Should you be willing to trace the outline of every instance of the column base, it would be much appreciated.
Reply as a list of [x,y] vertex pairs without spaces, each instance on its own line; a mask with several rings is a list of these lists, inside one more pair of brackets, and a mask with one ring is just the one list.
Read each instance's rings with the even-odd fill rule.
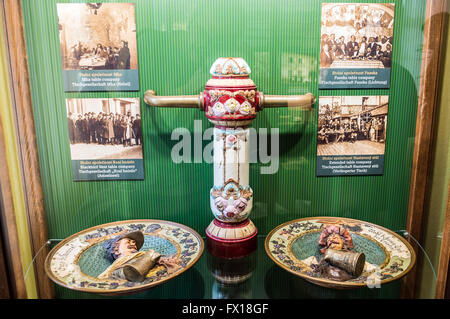
[[257,246],[257,230],[254,224],[248,219],[238,223],[223,223],[216,219],[214,219],[206,230],[206,244],[208,252],[213,256],[225,258],[236,258],[248,255],[256,250]]

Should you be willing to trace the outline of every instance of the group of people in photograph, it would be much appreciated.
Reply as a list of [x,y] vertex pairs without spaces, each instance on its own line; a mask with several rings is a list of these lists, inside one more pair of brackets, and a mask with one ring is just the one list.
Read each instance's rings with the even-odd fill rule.
[[72,61],[71,59],[72,68],[77,69],[81,68],[80,63],[81,59],[86,57],[95,58],[100,61],[104,61],[104,65],[95,67],[98,69],[105,69],[109,70],[114,69],[130,69],[130,50],[128,46],[128,42],[122,40],[121,47],[115,46],[114,47],[105,45],[98,43],[96,47],[89,47],[84,45],[80,42],[72,47]]
[[322,26],[329,27],[337,26],[342,27],[352,27],[358,31],[365,28],[381,27],[387,29],[392,29],[394,21],[393,16],[388,11],[389,8],[393,9],[392,4],[377,4],[373,5],[369,4],[352,5],[346,4],[327,4],[329,10],[325,10],[322,14]]
[[367,140],[375,142],[385,142],[385,120],[381,117],[374,117],[371,119],[366,121],[362,119],[358,126],[358,119],[341,119],[327,120],[319,127],[318,134],[318,143],[325,144],[343,142],[347,142],[354,143],[359,140]]
[[356,35],[351,35],[349,40],[347,42],[344,36],[340,36],[337,40],[334,34],[323,34],[321,41],[320,66],[326,68],[330,67],[335,60],[380,60],[385,68],[390,68],[392,59],[392,47],[393,39],[392,37],[380,36],[370,37],[362,36],[358,42]]
[[83,143],[87,144],[94,143],[102,145],[123,145],[124,147],[142,144],[142,127],[140,115],[132,116],[130,111],[126,115],[118,113],[107,113],[101,112],[97,115],[93,111],[76,116],[69,112],[68,123],[70,144]]

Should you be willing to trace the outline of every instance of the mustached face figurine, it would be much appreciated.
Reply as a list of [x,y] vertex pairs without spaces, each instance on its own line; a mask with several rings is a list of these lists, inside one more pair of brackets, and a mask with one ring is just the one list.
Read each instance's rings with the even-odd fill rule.
[[116,242],[114,246],[114,253],[115,255],[120,257],[121,256],[132,254],[137,252],[138,250],[137,245],[135,240],[128,238],[123,238]]
[[346,228],[333,225],[331,225],[324,228],[319,238],[318,244],[322,247],[320,250],[323,254],[329,248],[337,250],[350,250],[354,247],[352,238],[350,234]]
[[144,280],[146,275],[150,269],[154,267],[161,255],[153,250],[139,251],[144,242],[144,236],[141,231],[136,231],[117,236],[107,241],[103,245],[106,250],[108,257],[112,263],[103,273],[98,276],[99,279],[124,279],[130,281],[139,282]]
[[108,258],[112,261],[114,261],[121,257],[129,255],[138,252],[142,246],[144,242],[144,237],[141,231],[136,231],[117,236],[105,242],[103,245],[107,252]]
[[171,257],[163,257],[157,252],[151,249],[140,251],[144,243],[144,237],[143,233],[139,231],[135,231],[112,238],[104,243],[107,254],[112,263],[103,273],[98,276],[99,279],[111,279],[126,280],[136,282],[140,282],[144,281],[148,273],[156,266],[165,268],[168,273],[176,271],[180,268],[180,259]]

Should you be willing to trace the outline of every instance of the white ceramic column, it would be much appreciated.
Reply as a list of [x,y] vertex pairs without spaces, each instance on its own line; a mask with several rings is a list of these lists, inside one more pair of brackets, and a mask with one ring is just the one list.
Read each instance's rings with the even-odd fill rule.
[[215,217],[220,221],[228,223],[237,223],[247,218],[251,211],[253,198],[253,194],[249,184],[249,128],[234,128],[214,127],[214,185],[210,192],[210,202],[212,211]]

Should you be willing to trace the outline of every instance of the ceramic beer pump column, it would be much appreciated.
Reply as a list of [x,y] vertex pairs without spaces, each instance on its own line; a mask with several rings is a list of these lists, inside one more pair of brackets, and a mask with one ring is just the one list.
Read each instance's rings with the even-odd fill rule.
[[145,94],[144,100],[149,106],[166,107],[198,108],[203,111],[210,122],[214,124],[214,184],[210,191],[210,206],[215,218],[206,229],[208,250],[215,255],[223,257],[234,257],[246,255],[256,248],[256,239],[257,229],[253,223],[248,217],[251,211],[253,202],[253,193],[249,183],[249,126],[258,113],[265,108],[278,107],[303,107],[309,109],[315,102],[315,98],[312,94],[287,96],[266,95],[258,91],[253,81],[249,78],[250,68],[242,58],[220,58],[215,61],[210,70],[212,77],[206,84],[205,90],[198,95],[182,96],[157,96],[154,91],[149,90]]

